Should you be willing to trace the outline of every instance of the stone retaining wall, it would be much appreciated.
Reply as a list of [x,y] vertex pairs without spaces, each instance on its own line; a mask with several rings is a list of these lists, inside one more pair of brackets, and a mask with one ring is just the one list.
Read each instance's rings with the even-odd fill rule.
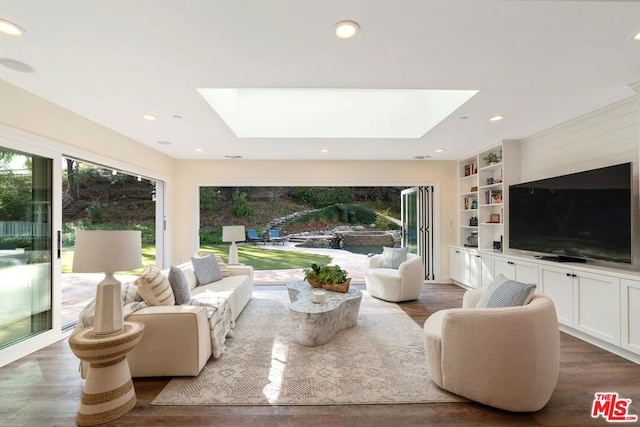
[[348,233],[344,235],[343,240],[344,245],[351,246],[381,246],[390,245],[394,244],[392,235],[386,233],[372,234]]

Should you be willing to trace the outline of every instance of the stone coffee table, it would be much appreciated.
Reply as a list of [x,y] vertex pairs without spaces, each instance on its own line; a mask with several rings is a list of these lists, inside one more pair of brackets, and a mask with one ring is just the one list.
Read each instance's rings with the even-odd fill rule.
[[354,288],[345,293],[326,291],[326,300],[321,303],[313,303],[311,296],[313,289],[307,282],[294,282],[287,285],[290,299],[290,312],[294,327],[294,338],[297,343],[308,347],[320,346],[327,343],[338,332],[356,325],[362,296],[362,292]]

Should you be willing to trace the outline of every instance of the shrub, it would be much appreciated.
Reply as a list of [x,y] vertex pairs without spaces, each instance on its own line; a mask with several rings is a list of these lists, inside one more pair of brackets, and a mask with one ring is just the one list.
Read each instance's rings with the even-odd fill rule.
[[206,228],[200,229],[200,245],[217,244],[222,243],[222,226],[215,226],[217,227]]
[[234,215],[238,217],[249,216],[253,214],[253,204],[247,200],[249,198],[247,193],[236,190],[233,195],[231,210]]

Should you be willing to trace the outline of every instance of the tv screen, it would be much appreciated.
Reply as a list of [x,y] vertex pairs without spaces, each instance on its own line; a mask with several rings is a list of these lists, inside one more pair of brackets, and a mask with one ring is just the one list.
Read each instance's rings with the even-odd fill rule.
[[631,263],[631,200],[632,163],[628,163],[509,186],[509,248],[562,256],[609,261],[623,263]]

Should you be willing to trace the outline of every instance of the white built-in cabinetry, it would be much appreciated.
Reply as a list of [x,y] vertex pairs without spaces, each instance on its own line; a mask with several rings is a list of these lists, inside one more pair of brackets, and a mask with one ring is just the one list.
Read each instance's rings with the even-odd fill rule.
[[621,343],[623,348],[634,353],[640,354],[640,278],[637,280],[621,279],[621,318],[627,320],[622,322],[621,335]]
[[634,361],[640,364],[640,272],[631,271],[585,264],[561,263],[539,259],[532,256],[454,246],[450,247],[451,279],[462,287],[471,288],[486,287],[494,278],[501,274],[510,279],[522,282],[538,284],[536,292],[548,295],[554,302],[560,326],[563,331]]

